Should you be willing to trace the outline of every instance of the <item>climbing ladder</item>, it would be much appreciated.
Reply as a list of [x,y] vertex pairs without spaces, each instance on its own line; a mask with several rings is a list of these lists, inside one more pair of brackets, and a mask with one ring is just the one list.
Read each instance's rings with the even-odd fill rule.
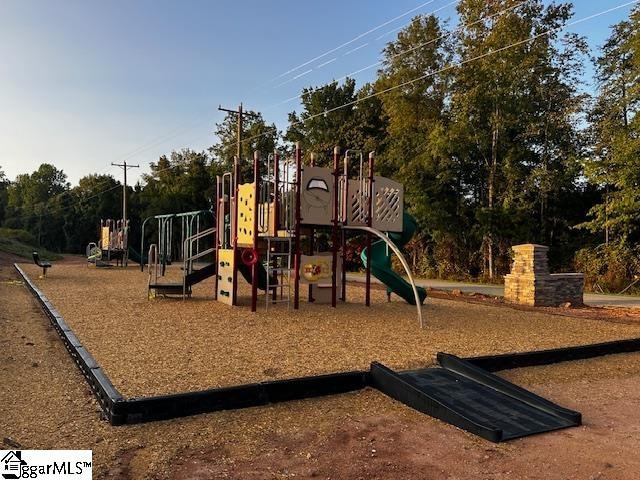
[[[291,293],[292,271],[291,259],[292,245],[291,237],[266,237],[267,244],[266,259],[267,280],[265,302],[265,307],[268,311],[269,304],[283,303],[287,303],[287,307],[290,308]],[[271,283],[273,279],[276,280],[276,284]],[[273,292],[271,296],[269,292]]]

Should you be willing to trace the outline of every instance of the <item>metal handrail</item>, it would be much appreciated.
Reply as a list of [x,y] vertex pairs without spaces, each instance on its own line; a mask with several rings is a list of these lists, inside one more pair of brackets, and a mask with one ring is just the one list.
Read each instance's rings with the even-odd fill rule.
[[[184,240],[183,249],[184,252],[191,252],[191,246],[193,242],[213,234],[217,231],[217,227],[211,227],[211,228],[201,231],[189,237]],[[199,252],[194,255],[185,256],[183,263],[183,270],[185,275],[192,272],[192,264],[194,259],[200,258],[206,254]],[[208,249],[207,253],[210,253],[216,249],[214,248]]]
[[205,256],[216,251],[216,249],[214,248],[210,248],[199,252],[194,255],[190,256],[187,260],[192,261]]
[[[364,208],[365,200],[368,206],[371,202],[371,184],[369,168],[369,164],[364,161],[364,153],[360,150],[346,149],[343,161],[343,172],[340,179],[344,183],[340,185],[339,197],[342,199],[341,205],[342,223],[348,223],[351,204],[348,199],[349,193],[349,168],[350,154],[356,154],[355,160],[359,160],[359,167],[357,180],[359,189],[357,193],[357,201],[360,208]],[[366,208],[366,217],[369,217],[369,208]],[[365,166],[367,170],[367,174],[365,176]],[[368,223],[367,219],[364,223]]]
[[154,278],[153,284],[157,284],[158,278],[158,259],[157,244],[151,244],[149,248],[148,255],[148,300],[149,298],[150,285],[152,284],[152,277]]
[[[221,178],[221,194],[219,198],[222,202],[223,207],[219,213],[222,218],[222,226],[225,227],[226,205],[229,204],[229,228],[223,228],[222,235],[219,239],[219,244],[228,246],[232,244],[235,230],[235,221],[234,209],[238,207],[235,204],[235,180],[232,173],[226,171]],[[228,194],[227,191],[227,180],[228,182]],[[228,231],[228,239],[227,236],[227,229]]]
[[[371,233],[375,235],[385,242],[389,248],[391,248],[400,261],[407,275],[414,295],[420,327],[424,329],[424,322],[422,312],[421,303],[416,284],[407,261],[399,248],[382,232],[374,228],[363,226],[343,226],[343,229],[350,229],[359,230]],[[371,250],[368,253],[368,263],[372,262]]]

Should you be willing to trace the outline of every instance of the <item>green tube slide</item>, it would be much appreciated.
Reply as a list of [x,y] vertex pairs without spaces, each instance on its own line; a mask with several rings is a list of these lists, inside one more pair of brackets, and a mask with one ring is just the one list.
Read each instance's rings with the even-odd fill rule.
[[[378,240],[373,243],[371,249],[371,274],[387,286],[387,293],[394,293],[402,298],[408,303],[412,305],[416,304],[414,293],[411,284],[391,268],[391,252],[388,248],[385,240]],[[399,233],[390,232],[388,236],[391,241],[401,250],[410,240],[416,231],[417,225],[415,219],[406,210],[403,214],[403,231]],[[421,287],[417,287],[419,297],[422,305],[427,295],[425,289]],[[369,253],[366,248],[361,251],[361,258],[365,267],[368,262]]]

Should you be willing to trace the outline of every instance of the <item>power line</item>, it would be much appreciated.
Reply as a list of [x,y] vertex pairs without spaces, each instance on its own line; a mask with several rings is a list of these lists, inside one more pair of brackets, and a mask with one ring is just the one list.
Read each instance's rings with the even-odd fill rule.
[[252,112],[243,110],[243,105],[241,102],[237,110],[229,109],[219,106],[218,110],[237,115],[237,150],[236,154],[239,161],[242,157],[242,151],[241,147],[242,145],[243,125],[245,116],[258,117],[260,116]]
[[[277,88],[293,82],[294,81],[308,74],[315,70],[322,68],[338,59],[338,56],[328,61],[322,63],[318,65],[314,68],[309,69],[304,72],[282,82],[275,86],[274,88]],[[453,0],[447,4],[440,7],[430,12],[424,15],[433,15],[436,13],[456,4],[460,1],[458,0]],[[359,50],[370,44],[372,42],[367,42],[367,43],[354,48],[344,53],[342,56],[346,56]],[[404,28],[409,24],[405,24],[388,32],[387,34],[400,29]],[[337,46],[336,50],[340,48]],[[293,97],[294,99],[299,97]],[[425,6],[426,4],[421,5]]]
[[[189,132],[193,126],[199,125],[209,120],[200,120],[179,127],[168,134],[157,137],[149,143],[143,145],[120,157],[118,161],[125,161],[143,152],[161,144],[170,139],[180,135],[180,134]],[[69,189],[64,191],[49,198],[46,202],[49,202],[54,199],[66,195],[70,195],[73,190]],[[102,174],[113,165],[113,163],[109,166],[105,167],[97,172],[88,175],[98,175]],[[16,210],[23,210],[27,208],[26,206],[18,206]],[[105,185],[111,182],[107,180],[98,185],[100,186]],[[24,218],[21,216],[16,217],[11,217],[11,219],[15,219]],[[33,216],[33,214],[27,214],[23,217]],[[106,192],[111,191],[112,187],[104,191]],[[45,205],[43,202],[37,205]],[[110,172],[108,176],[113,176]]]
[[[339,82],[348,78],[352,78],[358,74],[381,65],[387,61],[403,56],[441,40],[446,38],[465,28],[468,28],[487,20],[494,18],[517,8],[531,0],[524,0],[520,2],[504,9],[491,15],[486,16],[469,23],[461,25],[450,31],[436,38],[423,43],[404,51],[400,52],[385,59],[361,68],[323,85],[315,88],[321,88],[329,85],[334,82]],[[270,108],[288,103],[295,100],[303,98],[301,94],[288,98],[280,102],[266,108]],[[430,15],[435,13],[440,10],[448,7],[459,2],[456,0],[430,13]]]
[[[357,99],[310,116],[305,119],[289,124],[292,126],[303,124],[305,122],[328,114],[346,107],[352,106],[364,101],[403,87],[407,86],[424,79],[490,56],[527,43],[547,35],[564,30],[569,27],[588,21],[611,12],[640,2],[640,0],[631,0],[631,1],[615,6],[599,12],[568,23],[562,26],[548,29],[533,36],[494,50],[489,51],[471,58],[457,62],[407,81]],[[247,142],[265,135],[272,134],[273,129],[243,140]]]
[[430,0],[413,8],[402,14],[397,16],[392,19],[385,22],[358,35],[350,40],[339,45],[311,59],[300,64],[273,78],[271,81],[277,80],[304,67],[341,49],[355,42],[369,34],[374,32],[385,26],[418,10],[434,2],[436,0]]
[[[194,122],[186,123],[167,133],[159,136],[121,156],[118,161],[123,161],[128,160],[150,149],[163,144],[167,141],[179,136],[190,131],[193,127],[198,126],[208,121],[208,113]],[[319,56],[280,75],[273,80],[280,78],[289,73],[296,71],[303,66],[312,62],[342,48],[375,31],[421,8],[434,2],[436,0],[429,0],[397,16],[392,19],[357,36],[353,39]],[[60,193],[47,201],[66,195],[71,191],[69,190]],[[19,209],[26,209],[22,205]],[[325,63],[328,64],[333,62],[331,61]],[[101,170],[103,173],[106,169]]]
[[[50,198],[45,202],[39,202],[32,207],[38,207],[45,208],[49,214],[56,213],[64,209],[70,209],[87,201],[100,196],[111,191],[121,187],[122,185],[116,179],[117,184],[93,194],[91,196],[84,198],[80,198],[72,203],[65,205],[60,205],[48,207],[48,205],[53,199],[67,195],[71,197],[75,193],[73,189],[66,190]],[[26,219],[32,217],[36,217],[42,213],[30,213],[17,216],[16,215],[6,218],[5,221],[10,220],[17,220]],[[158,174],[171,169],[175,167],[171,165],[169,166],[155,171],[154,174]],[[19,209],[23,210],[27,208],[26,206],[20,206]],[[99,185],[107,184],[106,180]]]
[[[52,197],[45,202],[40,202],[32,206],[35,208],[39,207],[45,209],[47,213],[51,214],[56,213],[64,209],[68,209],[109,192],[122,186],[118,182],[118,184],[94,194],[86,198],[81,198],[76,202],[66,205],[48,206],[48,202],[59,197],[63,194],[67,194],[71,196],[74,192],[74,189],[68,190],[56,196]],[[32,217],[37,217],[43,213],[44,211],[36,213],[29,213],[21,215],[15,215],[7,218],[3,221],[14,220],[21,220],[28,219]],[[26,206],[20,206],[19,208],[23,210],[27,208]]]
[[125,160],[123,164],[111,163],[112,166],[116,166],[122,168],[124,175],[123,192],[123,196],[122,200],[123,204],[123,228],[127,229],[127,201],[126,203],[127,197],[127,170],[133,168],[139,168],[139,164],[133,165],[127,165]]

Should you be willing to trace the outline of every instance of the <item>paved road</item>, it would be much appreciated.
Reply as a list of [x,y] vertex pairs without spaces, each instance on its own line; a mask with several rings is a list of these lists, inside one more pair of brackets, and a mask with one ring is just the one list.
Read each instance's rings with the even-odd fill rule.
[[[495,285],[475,283],[468,283],[429,279],[416,279],[416,284],[423,287],[431,287],[437,289],[449,291],[456,289],[466,293],[470,293],[474,292],[487,295],[500,296],[504,296],[504,289],[503,285]],[[585,293],[584,298],[585,304],[593,306],[604,306],[635,307],[640,308],[640,297],[624,295],[610,295]],[[364,275],[356,274],[347,274],[348,281],[364,281]],[[380,283],[378,280],[372,277],[373,282]]]

